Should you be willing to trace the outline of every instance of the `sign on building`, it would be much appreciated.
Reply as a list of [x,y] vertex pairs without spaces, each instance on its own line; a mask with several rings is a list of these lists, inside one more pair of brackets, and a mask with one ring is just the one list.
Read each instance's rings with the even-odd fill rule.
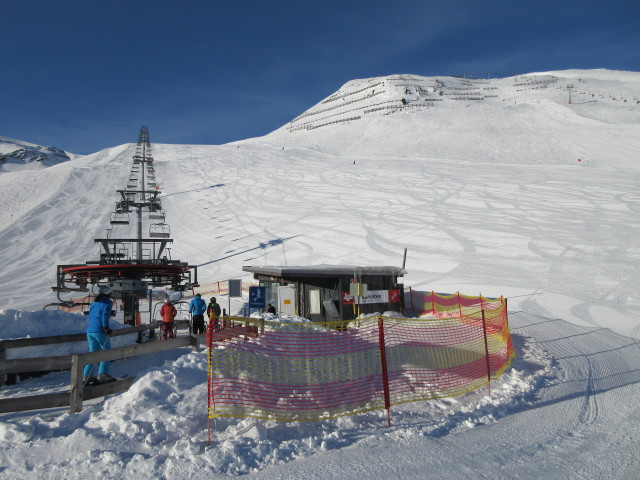
[[296,315],[295,287],[289,286],[279,286],[277,291],[278,293],[278,313],[288,315]]
[[400,290],[394,289],[392,290],[374,290],[368,291],[366,295],[356,296],[350,294],[350,292],[343,292],[342,303],[345,304],[363,304],[386,303],[396,303],[400,302]]
[[264,308],[266,304],[266,287],[250,286],[249,289],[249,308]]

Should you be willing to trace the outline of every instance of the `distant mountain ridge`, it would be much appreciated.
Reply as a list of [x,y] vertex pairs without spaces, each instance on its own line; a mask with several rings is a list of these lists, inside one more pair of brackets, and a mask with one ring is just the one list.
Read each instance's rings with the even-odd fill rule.
[[[529,92],[534,94],[546,91],[545,95],[536,95],[540,98],[548,98],[561,103],[568,103],[571,98],[573,103],[599,102],[611,105],[640,105],[640,89],[629,88],[620,81],[634,79],[637,88],[640,73],[590,70],[572,70],[563,72],[534,73],[505,78],[485,79],[453,77],[428,77],[406,74],[349,81],[336,92],[292,120],[285,127],[288,131],[311,130],[326,126],[359,120],[367,116],[381,116],[407,111],[427,111],[441,107],[462,106],[473,103],[503,103]],[[614,76],[617,81],[603,84],[602,80],[608,76]],[[630,75],[617,76],[617,73]]]
[[23,141],[0,136],[0,172],[47,167],[70,160],[76,156],[56,147],[50,146],[42,146]]
[[277,148],[305,148],[343,157],[364,156],[371,158],[446,159],[469,163],[572,165],[584,158],[593,166],[627,169],[635,167],[635,137],[640,136],[640,73],[608,70],[565,70],[524,74],[512,77],[487,79],[451,77],[428,77],[405,74],[347,81],[341,88],[268,135],[234,143],[269,144]]

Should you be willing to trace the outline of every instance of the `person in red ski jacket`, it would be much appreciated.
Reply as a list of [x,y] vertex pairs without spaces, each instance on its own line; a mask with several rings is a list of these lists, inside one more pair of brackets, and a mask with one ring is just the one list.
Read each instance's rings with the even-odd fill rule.
[[175,338],[174,332],[175,318],[177,314],[177,310],[168,298],[165,303],[160,310],[160,314],[162,318],[162,340],[167,340],[167,338],[171,339]]

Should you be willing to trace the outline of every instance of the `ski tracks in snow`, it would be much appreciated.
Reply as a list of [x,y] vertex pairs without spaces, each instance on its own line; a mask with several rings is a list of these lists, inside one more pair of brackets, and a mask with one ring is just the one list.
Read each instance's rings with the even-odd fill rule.
[[534,409],[545,408],[547,439],[542,449],[546,451],[552,449],[574,450],[576,446],[569,446],[587,437],[606,450],[607,440],[601,433],[611,424],[618,422],[627,399],[639,390],[640,372],[637,367],[640,360],[639,342],[617,334],[605,328],[580,326],[552,316],[533,298],[522,303],[523,311],[509,313],[512,332],[516,335],[525,335],[532,338],[553,357],[561,372],[553,383],[539,392],[539,396],[533,404]]

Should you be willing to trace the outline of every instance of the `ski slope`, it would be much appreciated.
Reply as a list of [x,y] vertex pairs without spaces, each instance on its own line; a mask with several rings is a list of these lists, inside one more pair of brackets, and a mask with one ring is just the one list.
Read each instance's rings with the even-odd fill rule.
[[[290,123],[264,137],[218,146],[152,144],[161,198],[173,238],[172,257],[198,265],[200,283],[249,278],[242,265],[304,265],[308,264],[399,265],[408,248],[406,286],[416,290],[507,296],[517,361],[490,390],[482,389],[462,397],[393,407],[389,429],[383,412],[308,424],[281,424],[259,421],[217,420],[211,449],[206,446],[206,358],[204,353],[174,352],[112,365],[116,375],[128,373],[138,377],[131,390],[88,406],[81,414],[70,416],[62,410],[3,415],[0,425],[0,470],[14,478],[85,478],[218,478],[247,474],[257,478],[636,478],[640,440],[639,374],[640,350],[640,187],[640,72],[575,71],[535,73],[520,79],[498,79],[470,85],[460,79],[396,76],[352,81]],[[93,239],[103,236],[119,189],[125,186],[136,145],[126,144],[38,171],[0,173],[0,188],[8,200],[0,206],[0,320],[11,337],[67,333],[72,329],[66,315],[36,311],[54,299],[55,266],[60,263],[83,263],[98,256]],[[0,398],[68,386],[68,373],[57,373],[0,390]],[[453,94],[484,92],[484,100],[452,100]],[[69,315],[77,320],[77,331],[83,331],[85,317]],[[387,105],[395,108],[363,113]]]

